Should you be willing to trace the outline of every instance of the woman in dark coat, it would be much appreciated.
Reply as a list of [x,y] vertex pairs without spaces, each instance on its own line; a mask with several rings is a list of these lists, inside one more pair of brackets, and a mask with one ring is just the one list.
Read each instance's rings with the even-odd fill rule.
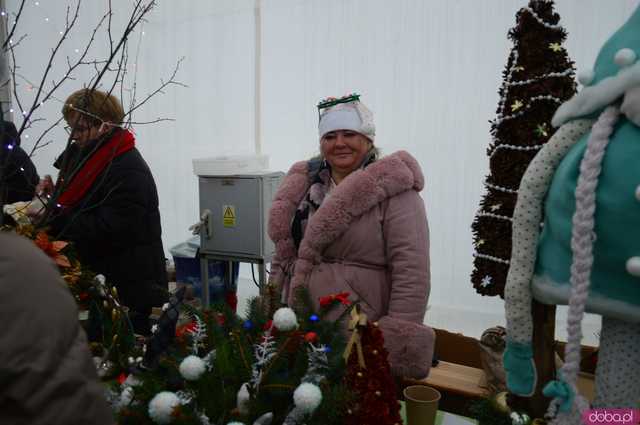
[[55,162],[60,174],[54,196],[56,208],[49,217],[52,232],[57,238],[74,242],[82,261],[95,272],[104,274],[108,281],[115,284],[122,302],[130,308],[130,316],[136,333],[149,334],[148,317],[153,306],[163,305],[166,296],[167,284],[164,252],[161,239],[161,226],[157,190],[151,171],[135,146],[134,134],[118,126],[124,118],[122,106],[114,96],[95,90],[83,89],[72,94],[66,101],[62,111],[73,142]]

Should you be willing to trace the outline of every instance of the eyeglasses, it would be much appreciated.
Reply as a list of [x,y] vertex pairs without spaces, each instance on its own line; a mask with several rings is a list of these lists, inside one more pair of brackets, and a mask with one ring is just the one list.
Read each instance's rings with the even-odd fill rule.
[[89,130],[93,127],[83,126],[78,126],[74,127],[66,126],[64,128],[66,132],[70,135],[74,133],[81,133]]

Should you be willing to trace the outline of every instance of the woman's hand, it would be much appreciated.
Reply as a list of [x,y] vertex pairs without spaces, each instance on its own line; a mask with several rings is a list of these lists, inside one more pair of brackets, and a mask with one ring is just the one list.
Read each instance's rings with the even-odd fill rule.
[[40,181],[36,187],[36,195],[39,197],[44,197],[48,198],[52,194],[54,190],[54,184],[51,175],[45,175]]
[[26,208],[25,213],[31,220],[31,221],[35,221],[41,217],[44,213],[46,209],[46,199],[37,197],[27,204]]

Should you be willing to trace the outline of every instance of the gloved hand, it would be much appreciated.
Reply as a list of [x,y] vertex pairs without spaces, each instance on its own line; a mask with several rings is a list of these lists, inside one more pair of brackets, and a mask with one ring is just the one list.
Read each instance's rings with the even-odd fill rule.
[[559,402],[559,408],[560,412],[570,412],[575,397],[575,393],[571,387],[567,383],[560,379],[549,382],[543,389],[543,394],[548,397],[557,399]]
[[507,339],[505,351],[503,357],[508,389],[514,394],[525,397],[531,397],[535,390],[537,377],[531,344],[526,344],[520,343]]

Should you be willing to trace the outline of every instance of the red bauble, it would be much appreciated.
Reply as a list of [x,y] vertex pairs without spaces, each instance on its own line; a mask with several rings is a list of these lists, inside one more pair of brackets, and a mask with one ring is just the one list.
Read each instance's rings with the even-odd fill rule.
[[304,337],[305,341],[310,343],[314,343],[318,338],[318,335],[314,332],[307,332]]

